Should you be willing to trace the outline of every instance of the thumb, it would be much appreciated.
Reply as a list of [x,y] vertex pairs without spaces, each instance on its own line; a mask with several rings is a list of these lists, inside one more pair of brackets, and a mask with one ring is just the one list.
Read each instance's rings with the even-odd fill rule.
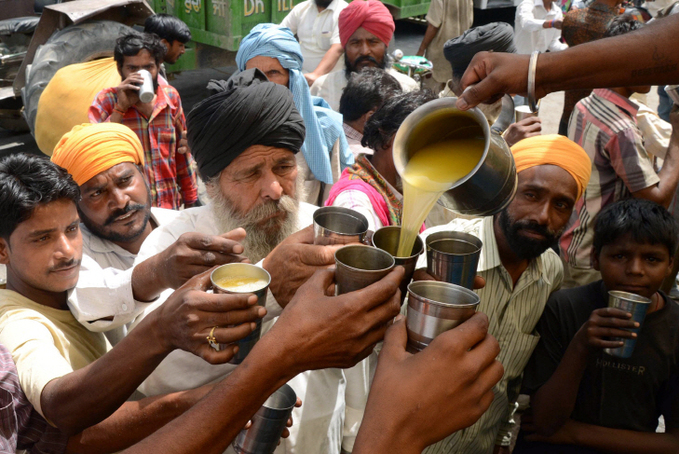
[[247,234],[246,233],[245,229],[241,227],[235,229],[220,235],[223,238],[236,241],[240,241],[244,240]]
[[403,315],[399,314],[394,320],[393,324],[388,328],[385,334],[383,348],[381,354],[385,354],[389,356],[400,356],[407,352],[405,350],[407,343],[407,338],[406,319]]
[[213,270],[219,266],[216,266],[212,268],[199,274],[194,276],[179,288],[191,289],[194,290],[206,291],[212,286],[210,277]]
[[335,252],[346,245],[343,244],[336,245],[305,245],[304,248],[306,251],[299,255],[304,263],[309,266],[327,266],[335,263]]
[[315,295],[321,296],[325,296],[325,292],[328,287],[333,283],[334,279],[334,268],[332,269],[320,269],[315,272],[307,282],[308,283],[302,284],[306,287]]

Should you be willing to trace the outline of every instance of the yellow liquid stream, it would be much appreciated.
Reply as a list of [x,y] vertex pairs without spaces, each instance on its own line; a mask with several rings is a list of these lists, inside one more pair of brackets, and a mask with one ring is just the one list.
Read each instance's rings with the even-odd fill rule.
[[253,292],[265,287],[267,283],[266,281],[255,277],[239,276],[231,276],[233,277],[222,278],[215,281],[218,286],[225,290],[236,292]]
[[485,146],[485,139],[473,138],[471,139],[448,140],[429,145],[417,151],[407,164],[402,177],[404,193],[404,202],[401,226],[401,234],[396,257],[409,257],[422,224],[434,205],[444,192],[450,188],[460,179],[470,173],[481,159]]

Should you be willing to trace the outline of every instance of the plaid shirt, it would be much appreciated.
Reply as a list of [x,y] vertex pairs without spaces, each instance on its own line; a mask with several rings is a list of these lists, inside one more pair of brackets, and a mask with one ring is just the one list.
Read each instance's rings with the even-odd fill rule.
[[596,215],[606,206],[620,200],[632,197],[632,193],[657,184],[659,180],[654,164],[654,158],[647,153],[641,132],[637,123],[638,106],[628,99],[609,89],[595,89],[592,95],[577,103],[569,124],[568,137],[583,147],[592,161],[592,170],[590,179],[583,196],[576,204],[571,220],[572,224],[564,234],[560,242],[562,256],[569,265],[576,268],[589,269],[593,267],[592,254],[594,231],[593,225]]
[[[144,168],[151,192],[154,206],[171,209],[178,209],[183,204],[191,204],[197,201],[197,190],[195,174],[192,167],[193,161],[190,155],[176,152],[179,145],[177,126],[181,131],[187,127],[178,92],[172,86],[160,84],[158,89],[154,108],[150,118],[146,118],[133,106],[127,110],[121,123],[134,131],[138,136],[144,149],[145,159]],[[88,111],[90,123],[110,122],[110,116],[117,102],[116,86],[100,91]]]
[[21,388],[16,367],[8,350],[0,343],[0,453],[14,453],[19,449],[25,449],[29,452],[39,454],[59,454],[65,452],[68,437],[57,429],[52,427],[34,410]]

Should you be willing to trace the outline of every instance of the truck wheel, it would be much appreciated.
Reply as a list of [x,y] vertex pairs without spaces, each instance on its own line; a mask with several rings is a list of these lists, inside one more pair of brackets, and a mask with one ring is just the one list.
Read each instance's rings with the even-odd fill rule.
[[22,90],[22,97],[25,108],[24,115],[33,134],[39,99],[49,82],[59,69],[72,64],[85,62],[100,58],[112,56],[117,38],[122,34],[133,30],[129,27],[121,23],[110,21],[93,21],[76,25],[72,25],[53,34],[46,43],[38,48],[32,64],[27,67],[26,85]]

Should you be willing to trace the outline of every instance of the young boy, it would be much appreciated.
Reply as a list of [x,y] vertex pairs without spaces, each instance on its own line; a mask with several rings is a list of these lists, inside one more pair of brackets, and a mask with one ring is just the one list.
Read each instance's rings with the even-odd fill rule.
[[169,64],[174,64],[185,51],[185,46],[191,39],[191,33],[189,27],[181,20],[169,14],[160,13],[148,17],[145,22],[144,33],[154,33],[161,39],[161,43],[166,47],[167,51],[164,56],[163,61]]
[[[532,417],[525,418],[515,453],[679,452],[679,308],[677,304],[658,291],[664,278],[670,273],[677,240],[678,229],[670,213],[656,203],[641,199],[629,199],[607,206],[595,220],[594,247],[594,267],[601,272],[602,280],[584,286],[553,293],[537,326],[541,339],[526,369],[523,384],[525,392],[531,395]],[[609,290],[618,290],[638,294],[652,300],[638,336],[624,329],[637,327],[627,312],[607,307]],[[636,338],[637,342],[632,356],[626,359],[608,355],[603,349],[622,346],[622,342],[611,338]],[[655,433],[660,414],[665,418],[666,433]]]

